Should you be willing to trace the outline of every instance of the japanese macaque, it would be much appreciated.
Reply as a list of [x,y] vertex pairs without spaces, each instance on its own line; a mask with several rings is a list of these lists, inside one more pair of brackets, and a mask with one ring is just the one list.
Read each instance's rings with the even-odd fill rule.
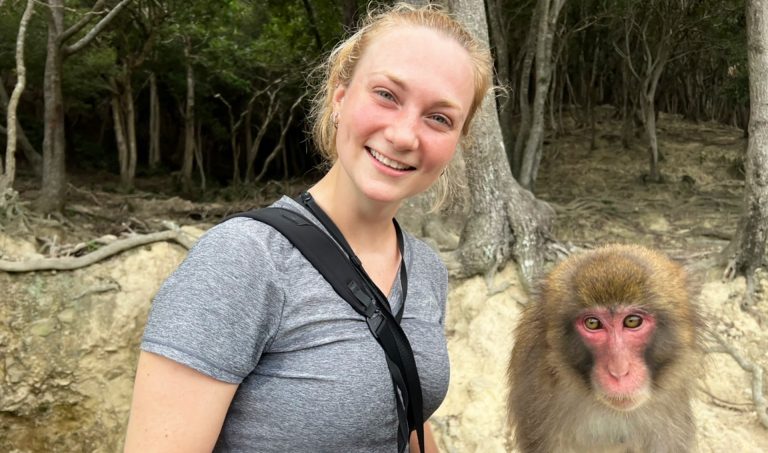
[[685,269],[660,253],[639,246],[611,245],[573,256],[558,264],[544,280],[532,301],[526,306],[515,332],[516,337],[508,372],[510,387],[508,409],[518,451],[525,453],[604,452],[631,453],[689,452],[694,447],[695,428],[690,401],[701,366],[701,320],[693,302],[694,291]]

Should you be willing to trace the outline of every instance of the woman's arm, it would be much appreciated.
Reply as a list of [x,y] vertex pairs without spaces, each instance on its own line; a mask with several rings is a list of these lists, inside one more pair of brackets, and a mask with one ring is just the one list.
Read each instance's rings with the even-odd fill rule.
[[219,381],[172,360],[152,353],[142,351],[139,358],[124,451],[128,453],[173,452],[211,452],[220,432],[227,411],[238,385]]
[[[429,422],[428,421],[424,423],[424,439],[425,453],[439,453],[434,437],[431,430]],[[409,444],[410,446],[410,453],[421,453],[419,449],[417,436],[416,431],[413,431],[411,435]]]

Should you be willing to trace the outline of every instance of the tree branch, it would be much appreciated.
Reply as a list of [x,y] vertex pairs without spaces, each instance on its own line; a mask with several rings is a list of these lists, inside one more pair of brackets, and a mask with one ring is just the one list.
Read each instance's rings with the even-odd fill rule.
[[65,42],[84,28],[94,17],[102,14],[104,12],[100,10],[106,0],[98,0],[93,6],[90,11],[83,16],[80,20],[62,33],[59,38],[61,43]]
[[117,15],[131,0],[121,0],[114,8],[95,25],[93,27],[85,36],[71,46],[65,46],[62,50],[63,55],[69,56],[81,50],[93,41],[93,40],[98,34],[102,32],[105,27],[110,24]]

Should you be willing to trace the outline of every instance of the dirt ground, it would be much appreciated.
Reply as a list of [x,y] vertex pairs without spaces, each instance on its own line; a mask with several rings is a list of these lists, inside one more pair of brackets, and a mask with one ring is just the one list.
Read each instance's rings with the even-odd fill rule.
[[[573,127],[547,144],[536,189],[537,196],[553,205],[558,215],[554,234],[570,250],[588,249],[609,242],[638,243],[659,248],[685,263],[703,284],[699,302],[709,328],[723,337],[745,360],[765,369],[768,364],[768,297],[768,276],[764,274],[759,283],[758,304],[748,312],[739,308],[746,287],[743,278],[722,282],[722,253],[737,225],[743,187],[741,157],[747,145],[739,130],[715,124],[694,124],[661,114],[658,136],[665,159],[660,165],[666,182],[659,184],[644,184],[642,175],[647,172],[647,158],[640,138],[628,150],[622,149],[617,121],[607,119],[598,125],[597,149],[589,151],[589,130]],[[490,296],[484,277],[451,282],[448,306],[447,330],[452,366],[451,383],[447,399],[431,420],[444,453],[511,452],[505,418],[505,370],[519,309],[527,300],[512,262],[496,275],[494,285],[509,285],[505,291]],[[224,191],[212,201],[194,203],[170,194],[168,181],[142,179],[138,192],[117,193],[113,176],[74,177],[70,190],[71,202],[63,219],[32,218],[33,232],[0,235],[0,259],[71,253],[74,257],[87,252],[94,239],[164,230],[167,220],[204,230],[228,213],[267,203],[283,193],[291,193],[297,182],[273,183],[247,195]],[[699,452],[768,452],[768,430],[758,423],[752,396],[752,374],[742,369],[732,356],[715,351],[715,343],[707,341],[713,352],[708,354],[695,406]],[[40,280],[48,278],[66,292],[79,295],[81,282],[94,282],[102,275],[113,275],[123,292],[129,287],[147,291],[151,284],[139,281],[149,259],[160,272],[170,272],[183,254],[182,249],[152,246],[111,258],[98,269],[80,271],[65,280],[64,273],[4,278],[5,293],[30,298],[37,297],[31,288],[46,287]],[[127,411],[135,352],[127,354],[124,375],[111,380],[119,383],[119,397],[110,403],[116,422],[89,442],[100,443],[99,436],[120,436]],[[146,293],[135,296],[146,306],[123,317],[136,323],[128,341],[106,350],[110,353],[137,342],[149,301]],[[0,378],[12,389],[21,387],[34,373],[11,375],[7,359],[5,370],[0,362]],[[0,420],[5,423],[24,422],[28,410],[0,406]],[[44,439],[36,443],[14,444],[11,451],[59,451]],[[9,426],[0,429],[0,441],[24,437]],[[22,181],[23,197],[31,200],[35,195],[33,186]],[[87,451],[111,451],[119,439]],[[16,343],[0,335],[0,352]],[[23,310],[8,309],[7,316],[18,316]],[[41,428],[20,424],[16,431]],[[109,297],[104,294],[80,299],[89,300]],[[60,320],[67,307],[56,308]],[[14,324],[8,331],[24,331]],[[125,294],[119,307],[127,307]],[[55,400],[44,403],[55,408]]]

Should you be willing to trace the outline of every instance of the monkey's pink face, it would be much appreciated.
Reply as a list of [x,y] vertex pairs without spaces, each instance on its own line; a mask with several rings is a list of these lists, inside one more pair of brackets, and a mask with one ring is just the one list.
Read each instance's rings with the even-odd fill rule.
[[621,307],[613,310],[605,308],[588,309],[577,318],[575,328],[593,355],[594,363],[591,375],[598,397],[604,404],[621,411],[630,411],[642,405],[650,396],[650,377],[644,354],[652,337],[656,324],[655,316],[635,307]]

